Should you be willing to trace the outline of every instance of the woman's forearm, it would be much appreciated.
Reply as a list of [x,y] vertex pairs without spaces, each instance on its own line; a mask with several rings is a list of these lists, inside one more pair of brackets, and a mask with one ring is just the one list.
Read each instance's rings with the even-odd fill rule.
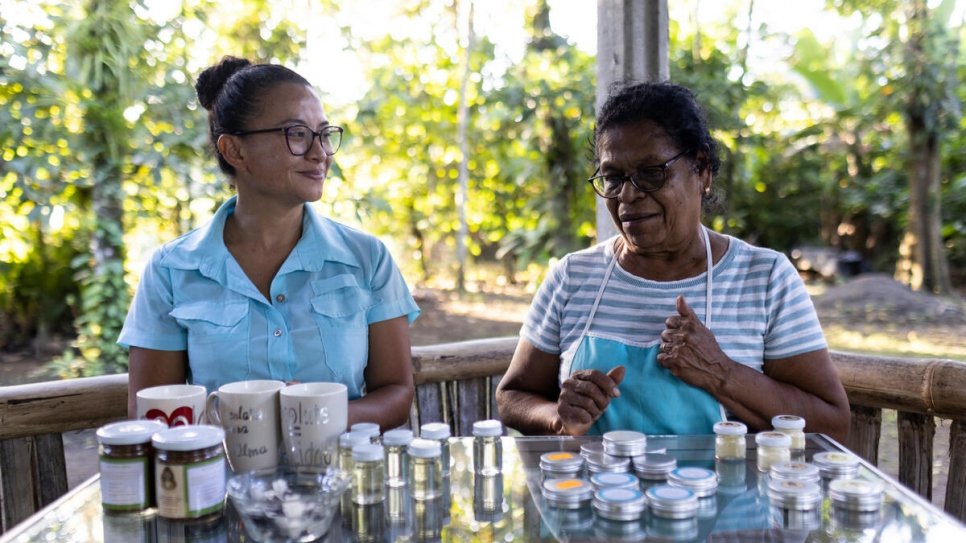
[[414,387],[401,384],[390,384],[369,392],[365,396],[349,402],[348,422],[349,426],[358,422],[372,422],[379,423],[382,432],[404,425],[409,419],[414,393]]
[[500,417],[504,424],[517,430],[526,435],[556,435],[561,433],[562,426],[559,421],[556,402],[550,401],[536,394],[517,390],[500,390],[497,394],[497,401]]

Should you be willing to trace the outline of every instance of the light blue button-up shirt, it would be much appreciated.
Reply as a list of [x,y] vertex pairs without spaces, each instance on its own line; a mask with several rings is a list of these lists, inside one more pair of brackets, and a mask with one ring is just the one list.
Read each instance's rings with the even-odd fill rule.
[[235,207],[235,197],[223,204],[209,223],[160,247],[146,267],[118,341],[121,346],[173,351],[188,350],[189,382],[205,386],[210,393],[224,383],[250,379],[341,382],[347,386],[350,400],[365,394],[364,372],[368,358],[368,324],[406,315],[411,324],[420,312],[386,247],[374,237],[318,215],[309,204],[304,207],[302,235],[272,281],[269,301],[260,293],[228,251],[223,240],[225,222]]

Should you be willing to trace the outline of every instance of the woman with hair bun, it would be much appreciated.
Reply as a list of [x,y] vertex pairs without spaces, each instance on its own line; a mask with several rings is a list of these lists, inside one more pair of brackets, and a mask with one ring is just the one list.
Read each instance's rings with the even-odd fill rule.
[[208,112],[210,141],[220,168],[238,193],[221,206],[209,223],[158,248],[146,267],[118,341],[130,349],[128,410],[132,418],[136,413],[136,392],[148,386],[189,382],[205,386],[209,392],[228,382],[253,379],[342,382],[349,390],[349,424],[372,420],[389,429],[407,421],[414,392],[410,352],[409,325],[420,312],[386,247],[374,237],[321,216],[308,204],[321,199],[323,184],[341,142],[343,128],[329,123],[317,93],[303,76],[278,64],[253,64],[244,59],[226,57],[200,74],[195,87],[201,104]]

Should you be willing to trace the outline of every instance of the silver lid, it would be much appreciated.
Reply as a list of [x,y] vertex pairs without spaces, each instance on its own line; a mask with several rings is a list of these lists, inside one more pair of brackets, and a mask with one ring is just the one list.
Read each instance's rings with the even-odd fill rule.
[[586,506],[593,496],[593,488],[588,482],[582,479],[572,478],[556,478],[544,481],[543,486],[543,495],[549,505],[560,508],[565,508],[572,509]]
[[592,441],[581,444],[580,451],[580,455],[585,458],[591,454],[604,454],[603,444],[598,441]]
[[833,506],[852,511],[877,511],[881,507],[884,490],[883,484],[878,481],[870,481],[862,479],[835,479],[829,483],[828,492]]
[[604,472],[593,474],[590,478],[590,483],[596,490],[613,487],[622,488],[638,488],[640,483],[637,477],[629,473]]
[[854,476],[858,471],[860,463],[858,458],[851,454],[842,452],[831,451],[816,453],[813,457],[812,462],[819,470],[822,477],[833,479],[848,476]]
[[601,517],[614,520],[634,520],[640,518],[646,506],[646,500],[643,493],[635,488],[625,488],[612,487],[596,490],[592,505]]
[[819,468],[811,464],[793,461],[779,462],[771,465],[769,472],[771,480],[792,480],[813,482],[818,483],[821,479]]
[[575,473],[580,470],[583,466],[584,459],[580,456],[571,452],[561,451],[543,453],[540,458],[539,468],[543,471],[553,473]]
[[631,459],[627,457],[618,457],[603,453],[589,454],[585,459],[588,471],[592,473],[611,472],[628,472],[631,464]]
[[638,456],[646,452],[646,435],[640,432],[624,430],[618,430],[604,433],[602,439],[604,452],[616,456],[631,457]]
[[678,467],[676,458],[668,454],[656,453],[647,453],[633,458],[633,463],[636,474],[643,479],[665,479],[670,472]]
[[668,475],[668,484],[675,486],[687,488],[691,490],[699,497],[712,496],[715,492],[718,485],[718,478],[716,472],[708,469],[697,467],[683,467],[672,470]]
[[677,519],[691,518],[695,516],[699,506],[698,497],[694,492],[687,488],[673,486],[666,484],[651,486],[645,493],[651,512],[658,517]]
[[821,499],[822,493],[821,488],[817,483],[800,480],[770,480],[768,487],[768,496],[772,504],[780,508],[796,510],[810,510],[815,508]]

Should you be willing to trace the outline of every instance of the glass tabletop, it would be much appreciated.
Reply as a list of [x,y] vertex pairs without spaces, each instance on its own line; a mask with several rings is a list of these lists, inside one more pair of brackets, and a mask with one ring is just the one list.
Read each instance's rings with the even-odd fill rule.
[[[835,514],[825,494],[813,521],[805,522],[769,504],[765,477],[758,472],[753,439],[748,438],[746,460],[733,464],[714,463],[714,436],[648,436],[647,451],[665,450],[682,466],[701,467],[717,471],[720,483],[714,496],[702,499],[696,518],[683,522],[663,520],[646,513],[637,521],[611,521],[597,516],[590,506],[571,510],[549,506],[540,489],[544,479],[539,466],[541,454],[556,451],[578,452],[582,444],[600,437],[503,437],[503,473],[492,477],[473,476],[473,438],[451,439],[452,475],[444,480],[443,495],[433,500],[412,500],[405,487],[388,488],[384,502],[362,506],[345,499],[328,533],[321,541],[335,542],[348,541],[714,541],[718,542],[767,541],[868,541],[931,542],[966,541],[966,527],[874,467],[860,461],[858,478],[883,482],[886,498],[875,521],[856,524]],[[2,536],[0,543],[57,542],[252,542],[228,499],[224,512],[201,522],[174,521],[158,517],[152,510],[140,515],[105,514],[101,506],[99,481],[96,476]],[[845,450],[839,444],[818,434],[807,435],[806,461],[818,452]]]

